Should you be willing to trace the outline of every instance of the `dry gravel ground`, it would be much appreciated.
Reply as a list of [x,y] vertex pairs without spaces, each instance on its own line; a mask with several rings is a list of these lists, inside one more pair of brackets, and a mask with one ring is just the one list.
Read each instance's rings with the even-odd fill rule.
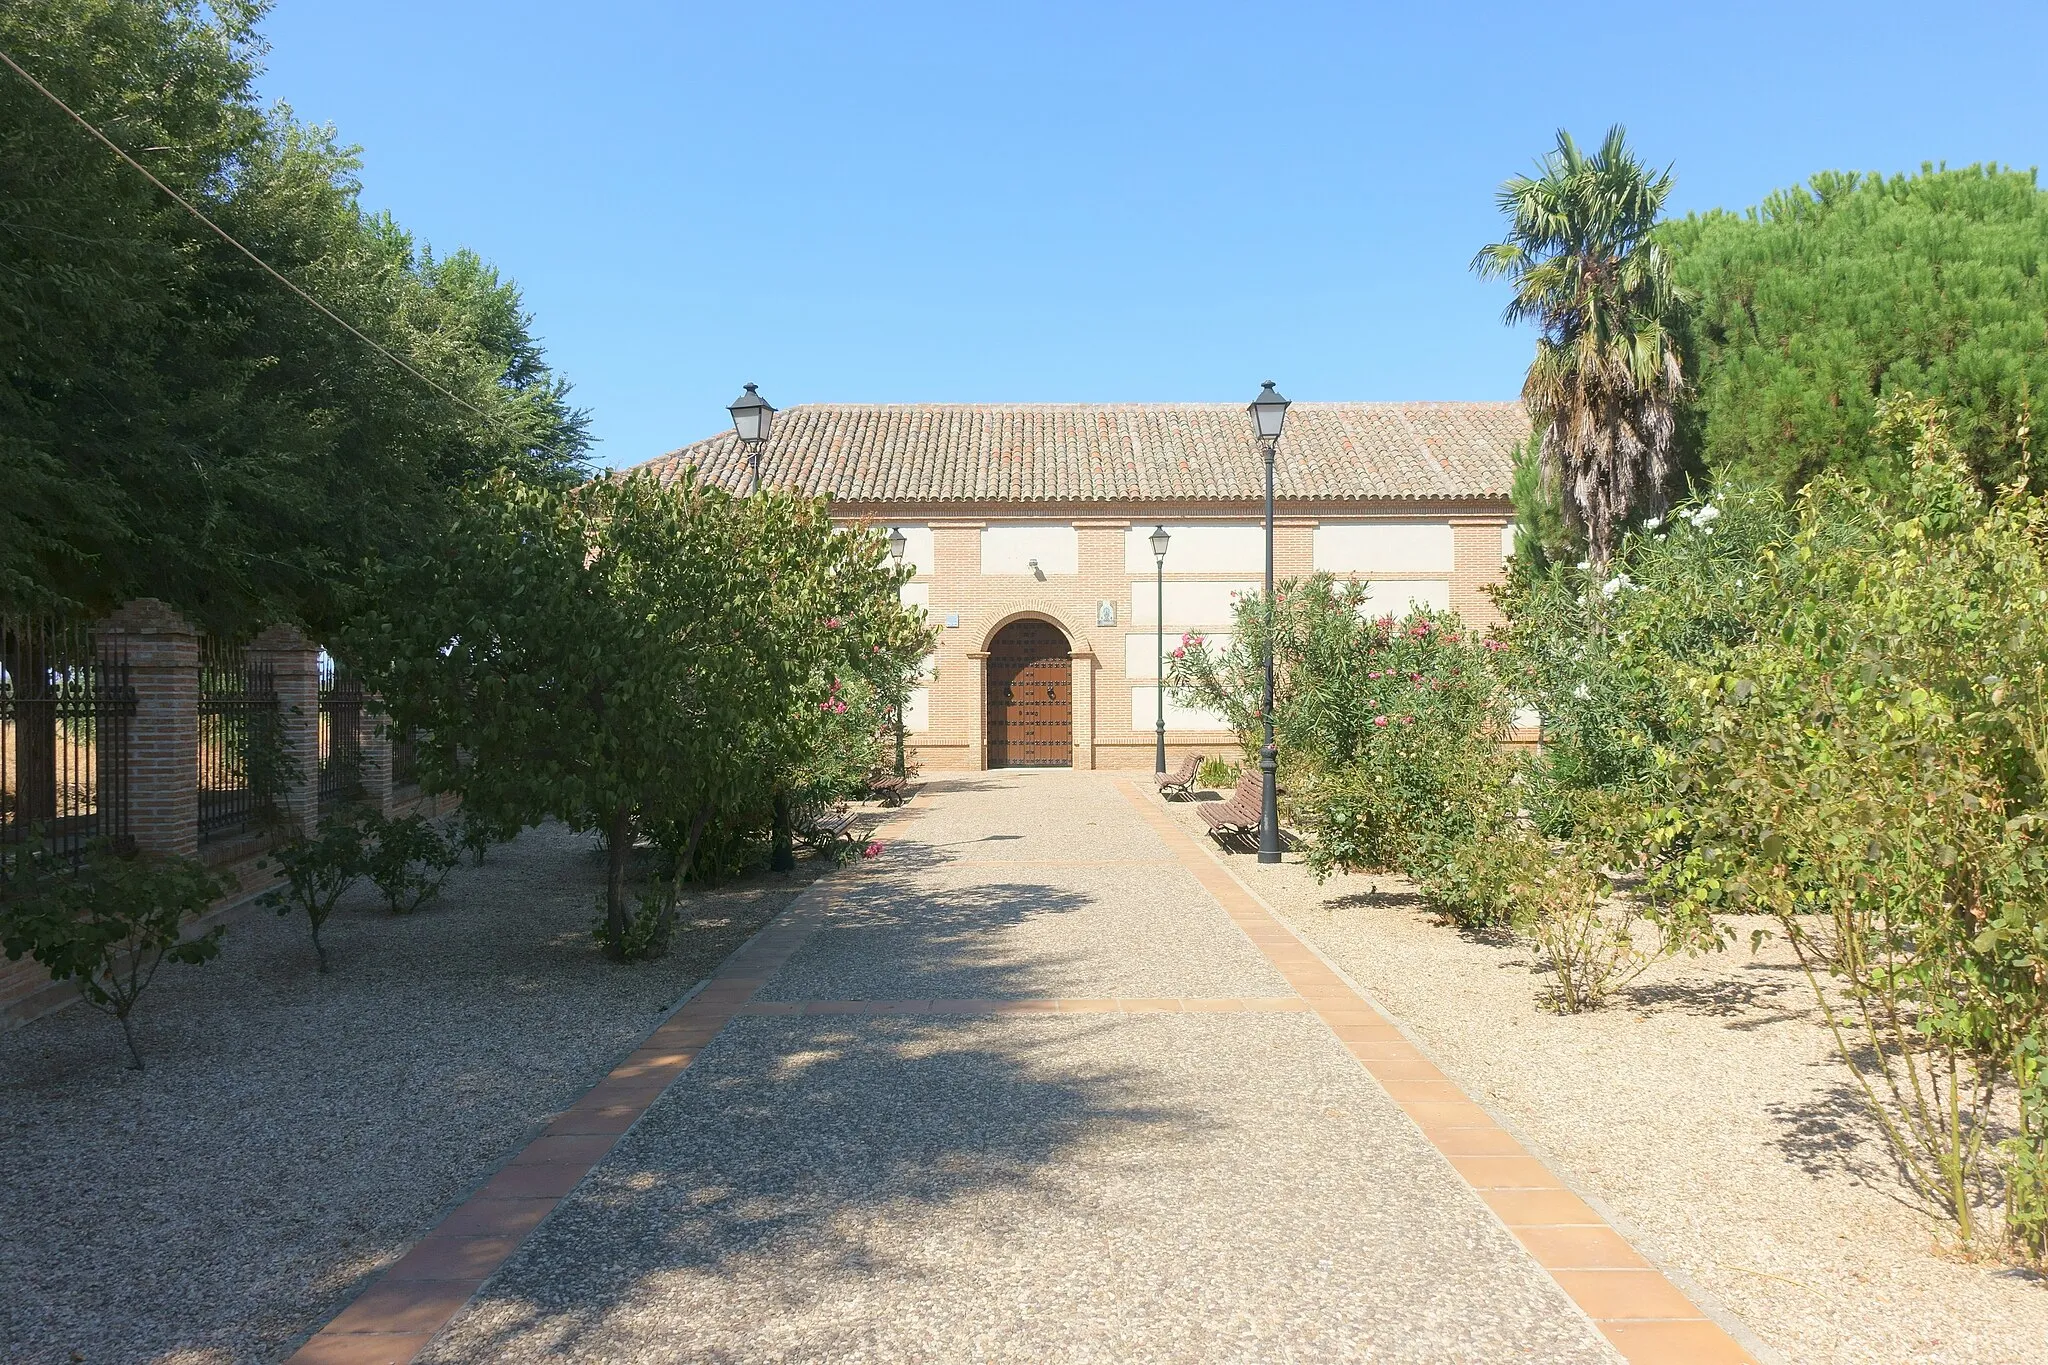
[[[1399,877],[1341,875],[1320,886],[1295,862],[1262,868],[1251,855],[1229,855],[1227,864],[1295,929],[1398,1018],[1439,1065],[1603,1208],[1643,1251],[1737,1317],[1787,1365],[2037,1365],[2048,1360],[2048,1285],[2022,1271],[1965,1263],[1943,1252],[1932,1224],[1915,1213],[1849,1073],[1836,1057],[1787,945],[1776,939],[1752,956],[1745,923],[1738,947],[1722,955],[1661,963],[1637,981],[1617,1006],[1566,1018],[1541,1008],[1544,982],[1527,947],[1461,934],[1437,923]],[[1201,828],[1192,803],[1168,803],[1188,829]]]
[[[422,1358],[436,1365],[740,1361],[1311,1362],[1615,1364],[1605,1341],[1319,1020],[1306,1014],[736,1018],[488,1283]],[[1107,780],[1055,770],[937,778],[819,927],[762,994],[783,1000],[826,990],[841,998],[1149,994],[1237,998],[1283,992],[1284,982]]]
[[623,968],[600,958],[587,935],[603,873],[589,839],[550,825],[492,851],[483,867],[458,869],[441,898],[411,917],[391,917],[367,886],[354,890],[326,931],[334,972],[318,977],[303,925],[251,908],[232,923],[220,959],[198,968],[166,968],[138,1009],[138,1037],[150,1069],[128,1072],[114,1021],[75,1006],[0,1038],[0,1358],[8,1362],[220,1362],[273,1360],[341,1307],[544,1122],[595,1082],[700,978],[814,878],[820,865],[807,859],[790,878],[754,877],[692,899],[676,953],[662,962]]
[[1603,1340],[1313,1016],[1195,1014],[1004,1019],[736,1019],[423,1356],[428,1365],[664,1365],[669,1362],[1323,1362],[1615,1365]]

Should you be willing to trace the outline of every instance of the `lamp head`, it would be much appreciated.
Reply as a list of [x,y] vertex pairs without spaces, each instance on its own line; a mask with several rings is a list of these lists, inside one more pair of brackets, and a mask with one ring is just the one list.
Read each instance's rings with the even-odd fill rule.
[[1275,442],[1280,438],[1284,426],[1285,414],[1291,403],[1277,392],[1274,381],[1263,381],[1261,393],[1247,406],[1252,416],[1256,434],[1262,441]]
[[1156,560],[1162,564],[1168,550],[1170,539],[1170,535],[1162,525],[1155,528],[1154,532],[1148,537],[1149,543]]
[[746,383],[743,394],[728,406],[735,430],[741,441],[752,448],[765,443],[770,435],[775,408],[759,395],[755,383]]

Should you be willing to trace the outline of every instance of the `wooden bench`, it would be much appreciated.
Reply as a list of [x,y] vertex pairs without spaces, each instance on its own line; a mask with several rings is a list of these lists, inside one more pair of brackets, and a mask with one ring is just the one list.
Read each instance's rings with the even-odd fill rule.
[[1199,754],[1189,754],[1184,759],[1179,768],[1171,773],[1155,773],[1153,779],[1160,795],[1169,798],[1175,795],[1185,798],[1191,794],[1199,772],[1203,756]]
[[798,833],[803,841],[822,854],[841,841],[857,842],[858,836],[853,827],[858,814],[841,804],[824,810]]
[[909,796],[909,781],[907,777],[884,773],[871,776],[868,780],[869,795],[885,806],[893,807],[901,805]]
[[1247,765],[1247,769],[1240,777],[1232,797],[1227,801],[1202,805],[1198,810],[1211,835],[1221,843],[1231,838],[1247,837],[1257,833],[1261,823],[1263,799],[1263,780],[1261,772]]

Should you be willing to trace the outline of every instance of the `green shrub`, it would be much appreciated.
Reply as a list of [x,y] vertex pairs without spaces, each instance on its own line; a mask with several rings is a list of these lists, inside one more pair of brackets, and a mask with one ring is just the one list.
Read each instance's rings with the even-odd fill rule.
[[1197,771],[1197,785],[1206,788],[1224,790],[1233,789],[1240,776],[1240,768],[1219,757],[1212,756],[1205,759]]
[[615,961],[630,962],[654,960],[666,955],[671,945],[675,915],[675,897],[671,883],[663,881],[639,894],[633,911],[626,919],[622,930],[616,928],[603,900],[599,900],[591,931],[593,940],[606,955]]
[[2016,485],[1987,506],[1938,409],[1905,398],[1885,406],[1885,427],[1914,452],[1910,487],[1897,502],[1833,476],[1810,485],[1799,504],[1797,533],[1772,565],[1776,620],[1716,663],[1683,672],[1705,721],[1701,739],[1669,757],[1675,839],[1692,849],[1686,877],[1776,916],[1806,968],[1823,1015],[1912,1184],[1970,1240],[1978,1235],[1995,1086],[2008,1081],[2020,1096],[2021,1130],[2002,1155],[2012,1235],[2043,1256],[2042,1171],[2048,1164],[2048,1092],[2039,1075],[2048,1023],[2048,665],[2048,502]]
[[522,827],[516,819],[490,814],[466,805],[458,815],[452,834],[452,843],[471,854],[473,866],[482,866],[489,848],[509,842],[518,837]]
[[193,859],[122,856],[102,847],[91,850],[80,867],[40,850],[13,862],[14,888],[9,900],[0,903],[0,946],[11,961],[30,955],[57,980],[73,980],[86,1004],[118,1019],[134,1070],[144,1067],[131,1027],[131,1012],[164,963],[198,964],[216,957],[224,929],[219,925],[196,937],[183,936],[187,923],[204,913],[228,887]]
[[368,847],[363,870],[384,897],[391,912],[403,914],[413,912],[438,893],[459,857],[432,823],[416,813],[396,820],[372,815],[364,826]]
[[324,819],[315,837],[295,839],[273,850],[270,856],[283,875],[285,884],[267,893],[263,900],[282,917],[297,912],[306,916],[320,973],[328,972],[328,960],[319,933],[340,899],[369,869],[362,829],[353,819]]
[[1778,605],[1769,563],[1789,533],[1789,511],[1775,492],[1725,489],[1626,535],[1608,576],[1596,579],[1582,566],[1558,565],[1543,573],[1517,573],[1496,595],[1505,619],[1496,669],[1515,704],[1533,709],[1541,720],[1543,745],[1529,772],[1524,802],[1546,833],[1558,838],[1577,834],[1583,794],[1626,792],[1639,803],[1656,804],[1663,787],[1657,751],[1686,743],[1698,730],[1696,707],[1677,677],[1681,666],[1703,663],[1750,639]]

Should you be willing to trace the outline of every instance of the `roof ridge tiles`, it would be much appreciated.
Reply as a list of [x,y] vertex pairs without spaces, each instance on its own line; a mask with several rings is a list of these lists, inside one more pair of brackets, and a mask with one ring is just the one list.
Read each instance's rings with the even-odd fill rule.
[[[861,502],[1171,502],[1255,499],[1263,493],[1263,458],[1238,405],[1213,403],[873,404],[795,404],[781,412],[761,459],[762,481]],[[1384,402],[1295,403],[1277,458],[1279,491],[1289,500],[1505,500],[1511,476],[1511,451],[1530,430],[1522,403]],[[728,431],[679,448],[639,466],[667,480],[696,465],[707,482],[743,488],[749,465],[734,434]]]

